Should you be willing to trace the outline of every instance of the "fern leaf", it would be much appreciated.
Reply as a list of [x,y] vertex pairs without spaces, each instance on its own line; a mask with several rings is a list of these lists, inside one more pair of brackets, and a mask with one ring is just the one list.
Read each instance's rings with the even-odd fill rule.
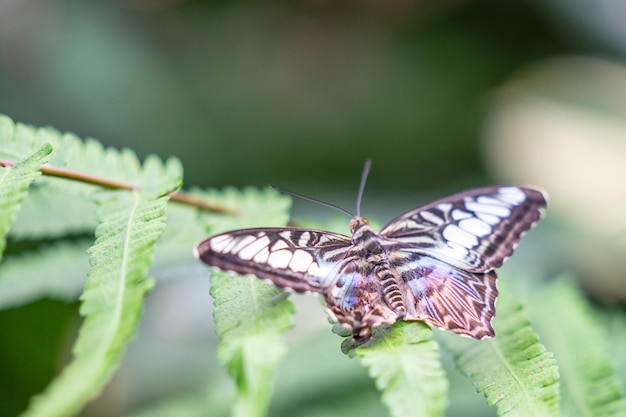
[[[77,300],[85,281],[89,267],[85,254],[91,243],[86,241],[74,242],[60,242],[53,245],[46,245],[36,250],[8,257],[0,270],[0,310],[25,304],[45,297],[67,301]],[[154,260],[149,273],[158,281],[196,274],[202,271],[190,248],[207,235],[204,230],[208,221],[205,217],[211,218],[210,222],[220,222],[208,214],[199,214],[195,208],[179,204],[168,204],[166,228],[156,245]],[[50,201],[36,200],[38,202],[37,213],[33,213],[33,218],[41,218],[41,225],[47,221],[48,210],[57,210],[49,205]],[[270,217],[278,215],[280,222],[285,216],[285,208],[275,212],[280,214],[270,214],[277,209],[268,207],[264,213]],[[71,204],[64,203],[66,213],[70,216],[74,215],[74,200]],[[277,207],[286,207],[282,198],[278,202]],[[26,201],[32,201],[34,195],[30,192]],[[211,198],[223,195],[214,191]],[[239,215],[248,217],[254,215],[243,212]],[[245,209],[253,211],[253,204]],[[52,230],[49,226],[44,226],[48,232]],[[255,192],[251,190],[247,192],[253,196]],[[68,232],[60,228],[58,232]],[[78,204],[79,209],[84,209],[82,205]],[[41,214],[45,207],[46,215]],[[258,192],[260,201],[262,193]]]
[[[5,259],[0,272],[0,310],[22,305],[45,297],[66,301],[77,301],[90,268],[85,254],[93,241],[81,240],[77,242],[60,242],[50,245],[44,245],[36,250],[9,256]],[[179,204],[167,204],[167,222],[165,230],[158,241],[155,250],[154,260],[149,273],[157,282],[203,273],[200,265],[190,249],[205,236],[205,221],[200,218],[195,208]],[[39,213],[47,205],[43,205],[38,208]]]
[[626,310],[621,306],[614,305],[609,307],[605,306],[602,317],[600,319],[604,328],[604,333],[608,335],[607,343],[610,350],[610,357],[614,359],[616,371],[619,373],[619,380],[623,382],[626,381],[626,352],[623,348],[626,344]]
[[[70,188],[63,190],[56,186],[51,186],[49,178],[44,180],[48,183],[32,189],[23,203],[22,207],[10,232],[10,236],[16,240],[36,240],[44,238],[56,238],[71,234],[91,233],[97,225],[96,212],[96,207],[89,196],[93,189],[88,189],[83,183],[84,189],[81,194]],[[52,183],[64,181],[56,178]],[[45,216],[41,213],[45,207]]]
[[[34,397],[24,416],[67,416],[75,414],[91,399],[99,393],[118,365],[124,348],[133,333],[140,314],[144,296],[153,284],[146,274],[152,259],[155,243],[164,228],[164,217],[167,197],[159,197],[180,183],[181,174],[177,162],[169,163],[160,171],[169,173],[169,178],[153,178],[153,167],[144,171],[151,174],[142,179],[148,192],[105,191],[95,194],[99,207],[99,224],[96,230],[96,242],[89,251],[91,267],[82,297],[81,313],[85,319],[74,348],[74,359],[41,395]],[[130,158],[127,162],[138,166],[136,159]],[[146,164],[159,164],[153,159]],[[158,191],[157,183],[162,187]]]
[[246,417],[263,416],[267,412],[275,368],[286,351],[286,345],[281,335],[292,326],[293,305],[287,298],[287,293],[269,284],[252,277],[240,277],[224,273],[212,273],[211,278],[211,294],[214,299],[214,318],[216,330],[220,337],[220,344],[218,350],[218,358],[226,367],[229,374],[235,381],[238,393],[233,412],[234,416]]
[[626,416],[626,393],[624,387],[608,354],[609,348],[606,344],[606,337],[600,325],[596,320],[590,307],[577,290],[571,280],[566,277],[562,277],[545,288],[535,292],[528,300],[539,330],[544,337],[546,346],[554,352],[559,364],[560,369],[564,411],[568,416],[621,417]]
[[501,283],[500,296],[498,303],[498,314],[494,320],[494,326],[497,336],[493,339],[478,341],[461,338],[451,335],[445,335],[445,345],[454,355],[455,363],[460,370],[471,378],[478,392],[483,392],[489,405],[496,405],[499,416],[530,416],[543,417],[559,415],[559,377],[558,368],[552,353],[548,352],[539,341],[539,336],[534,332],[521,304],[515,301],[509,293],[508,288]]
[[0,213],[3,213],[0,217],[0,262],[6,245],[6,236],[11,226],[20,207],[22,201],[26,195],[29,185],[40,176],[40,168],[47,160],[49,155],[52,151],[52,147],[46,144],[31,156],[23,160],[12,167],[0,168]]
[[191,193],[202,197],[221,206],[235,208],[236,212],[232,214],[210,213],[201,213],[202,218],[205,222],[207,233],[214,233],[246,227],[263,226],[283,226],[289,221],[289,210],[291,206],[291,199],[269,188],[262,190],[251,187],[247,187],[242,190],[231,187],[227,187],[220,191],[213,189],[206,190],[192,189]]
[[194,389],[193,392],[185,392],[156,402],[152,402],[142,409],[134,411],[124,416],[126,417],[204,417],[208,416],[215,417],[228,416],[229,396],[224,394],[222,387],[214,386],[210,387],[199,387],[202,389]]
[[[271,285],[252,277],[244,277],[218,272],[213,272],[210,279],[211,285],[211,294],[214,299],[214,319],[217,333],[220,338],[218,350],[218,358],[235,382],[238,391],[233,410],[233,416],[244,417],[262,416],[266,414],[273,384],[275,368],[286,351],[286,344],[281,335],[292,326],[293,305],[287,298],[287,293]],[[284,224],[287,220],[290,199],[280,195],[273,190],[259,191],[249,188],[240,192],[228,187],[223,193],[212,191],[203,192],[202,195],[228,207],[234,207],[239,211],[236,216],[229,215],[209,214],[205,215],[206,222],[212,233],[235,228],[247,227],[262,224],[267,226]]]
[[[44,144],[49,143],[53,149],[48,166],[68,169],[82,173],[145,187],[150,185],[150,177],[157,179],[167,177],[167,171],[173,168],[180,169],[180,164],[173,158],[165,165],[149,162],[154,157],[148,157],[142,167],[137,163],[135,154],[127,149],[106,148],[100,143],[93,139],[82,140],[75,135],[67,133],[63,134],[52,128],[39,128],[14,122],[9,118],[0,114],[0,157],[18,160],[32,153]],[[96,225],[94,214],[95,208],[90,196],[94,189],[92,185],[60,178],[44,177],[37,182],[43,186],[32,192],[24,202],[24,208],[20,212],[11,231],[12,236],[19,239],[34,239],[59,236],[69,232],[91,232]],[[46,216],[41,215],[41,206],[47,207]],[[70,198],[73,204],[66,204]]]
[[35,251],[26,252],[16,256],[8,256],[0,269],[0,310],[22,305],[44,297],[69,301],[77,300],[83,287],[89,269],[89,265],[85,255],[91,241],[83,240],[78,242],[62,242],[51,245],[46,245]]
[[423,323],[410,323],[401,321],[388,328],[382,327],[374,329],[373,337],[368,343],[356,348],[350,339],[346,340],[342,347],[343,351],[359,357],[364,366],[368,367],[370,376],[375,379],[378,390],[382,392],[382,399],[393,417],[426,416],[441,416],[447,406],[448,382],[442,367],[438,345],[435,341],[431,340],[432,330]]

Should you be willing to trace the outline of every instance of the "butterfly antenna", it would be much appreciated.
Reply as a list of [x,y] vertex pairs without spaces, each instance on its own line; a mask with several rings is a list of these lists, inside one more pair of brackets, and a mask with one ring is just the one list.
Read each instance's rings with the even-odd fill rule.
[[357,198],[357,203],[356,207],[357,213],[357,217],[360,217],[360,210],[362,198],[364,191],[365,186],[369,172],[371,167],[371,163],[372,163],[371,159],[367,159],[365,162],[364,168],[362,174],[359,190]]
[[271,185],[270,188],[274,189],[282,194],[291,195],[291,196],[315,203],[337,210],[345,214],[351,218],[355,216],[346,210],[338,206],[319,200],[309,197],[290,191],[281,188],[276,186]]

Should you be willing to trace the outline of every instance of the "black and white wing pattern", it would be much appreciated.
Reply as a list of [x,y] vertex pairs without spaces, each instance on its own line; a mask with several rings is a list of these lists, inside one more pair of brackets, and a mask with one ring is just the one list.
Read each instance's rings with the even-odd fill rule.
[[495,314],[495,302],[498,294],[495,271],[513,252],[522,235],[542,217],[547,198],[540,190],[513,186],[494,186],[471,190],[447,197],[401,215],[376,232],[363,217],[355,216],[350,223],[351,237],[325,231],[300,228],[256,228],[231,231],[208,238],[196,247],[196,256],[210,266],[242,274],[250,274],[269,281],[279,287],[295,291],[322,294],[329,313],[336,321],[352,329],[354,339],[362,342],[370,339],[372,327],[393,323],[399,319],[423,321],[433,326],[478,339],[495,336],[491,322]]
[[453,267],[446,263],[430,257],[417,254],[411,254],[395,267],[401,281],[407,284],[404,294],[406,310],[403,320],[419,320],[441,329],[450,330],[456,333],[478,339],[495,336],[495,332],[492,326],[492,320],[495,315],[495,304],[498,294],[496,282],[497,277],[495,271],[484,273],[474,273]]
[[407,311],[403,318],[407,320],[422,320],[434,326],[478,339],[496,336],[491,323],[496,311],[495,302],[498,295],[495,268],[499,267],[513,252],[522,235],[543,216],[547,198],[542,192],[531,188],[498,186],[474,189],[447,197],[406,213],[391,221],[383,227],[380,233],[389,242],[391,262],[401,281],[407,285],[404,294],[407,301]]
[[395,249],[428,255],[461,269],[473,272],[487,272],[499,267],[513,252],[522,235],[531,228],[543,216],[547,198],[542,191],[526,187],[508,186],[493,186],[474,189],[453,195],[408,212],[392,220],[383,227],[380,234],[396,243]]
[[298,292],[317,293],[321,292],[326,280],[336,274],[351,245],[351,239],[347,236],[330,232],[299,228],[249,228],[218,234],[199,243],[195,249],[196,257],[208,265],[227,271],[252,275],[270,282],[277,286]]

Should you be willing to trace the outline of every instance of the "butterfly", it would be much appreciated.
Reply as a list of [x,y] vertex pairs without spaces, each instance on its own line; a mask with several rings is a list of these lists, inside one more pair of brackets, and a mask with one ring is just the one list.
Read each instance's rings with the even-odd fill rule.
[[[357,201],[357,215],[323,202],[351,216],[350,226],[351,236],[320,230],[296,227],[274,227],[241,229],[215,235],[199,243],[194,252],[201,261],[208,265],[222,270],[251,275],[269,281],[278,287],[301,293],[322,294],[331,319],[352,330],[353,339],[359,344],[371,339],[373,327],[392,324],[399,320],[424,322],[432,326],[477,339],[496,336],[492,325],[498,293],[496,269],[511,255],[522,236],[544,215],[547,197],[541,189],[516,186],[491,186],[473,189],[449,196],[410,211],[390,221],[377,232],[359,212],[360,202],[370,165],[367,160]],[[313,201],[320,201],[282,190],[287,193]]]

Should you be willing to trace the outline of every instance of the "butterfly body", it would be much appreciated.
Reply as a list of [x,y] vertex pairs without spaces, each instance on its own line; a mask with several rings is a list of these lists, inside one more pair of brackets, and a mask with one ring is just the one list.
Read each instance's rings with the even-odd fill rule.
[[495,271],[513,251],[521,236],[536,223],[543,214],[546,198],[542,191],[521,187],[492,186],[471,190],[450,196],[404,214],[391,221],[379,231],[374,230],[364,217],[354,216],[350,224],[351,237],[327,231],[301,228],[256,228],[231,231],[208,238],[196,247],[196,255],[208,265],[241,274],[250,274],[269,281],[277,286],[298,292],[317,293],[323,296],[329,313],[334,320],[351,329],[355,340],[362,343],[370,338],[372,327],[393,323],[400,319],[423,321],[431,325],[478,339],[495,336],[491,321],[495,313],[495,302],[498,294]]

